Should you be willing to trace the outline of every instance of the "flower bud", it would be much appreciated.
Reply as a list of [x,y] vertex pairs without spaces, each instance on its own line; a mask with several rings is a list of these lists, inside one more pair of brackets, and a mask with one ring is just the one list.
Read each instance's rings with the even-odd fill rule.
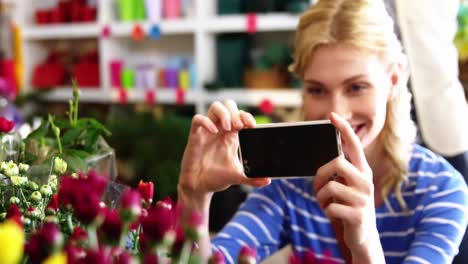
[[57,127],[53,127],[54,136],[55,134],[58,138],[60,135],[60,129]]
[[52,188],[48,185],[42,185],[40,191],[41,194],[47,197],[52,195],[53,193]]
[[60,175],[64,174],[67,170],[67,163],[62,159],[58,157],[57,156],[54,160],[54,172]]
[[35,191],[31,194],[30,198],[33,202],[38,203],[42,200],[42,197],[41,192],[37,191]]
[[154,193],[154,186],[153,182],[143,182],[141,179],[140,181],[137,188],[142,198],[146,208],[150,206],[148,205],[151,205]]
[[49,180],[49,184],[54,192],[57,191],[58,183],[58,179],[57,175],[53,174],[51,174]]
[[26,216],[27,216],[33,219],[40,219],[41,215],[40,209],[39,211],[38,209],[33,207],[29,207],[26,212]]
[[18,197],[14,196],[11,196],[9,202],[10,200],[10,204],[18,204],[20,203],[20,199]]
[[6,165],[3,171],[4,175],[8,177],[17,176],[19,175],[19,171],[18,167],[14,162],[10,160]]
[[5,212],[1,213],[0,214],[0,222],[3,222],[6,218],[7,213]]
[[20,163],[18,167],[19,168],[19,172],[22,174],[25,174],[28,170],[30,166],[28,164]]
[[36,183],[32,181],[28,181],[25,185],[25,186],[28,190],[35,191],[39,188],[37,184],[38,183]]
[[227,263],[225,261],[224,255],[218,250],[214,252],[208,261],[208,264],[223,264]]
[[141,212],[141,196],[139,192],[138,191],[130,190],[125,190],[122,196],[121,203],[120,215],[121,215],[123,221],[127,222],[131,222],[133,221],[140,216]]
[[253,264],[257,263],[256,259],[257,257],[257,253],[255,248],[251,248],[247,246],[243,246],[239,254],[238,261],[239,264]]

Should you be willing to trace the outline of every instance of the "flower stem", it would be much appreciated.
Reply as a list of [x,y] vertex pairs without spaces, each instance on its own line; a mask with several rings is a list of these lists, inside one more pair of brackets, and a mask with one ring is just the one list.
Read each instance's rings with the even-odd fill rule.
[[130,224],[131,223],[128,222],[124,223],[121,234],[120,235],[120,240],[119,242],[120,248],[125,249],[126,247],[126,239],[128,235],[129,231]]
[[89,241],[89,246],[94,249],[98,249],[98,242],[96,230],[96,227],[92,225],[89,225],[87,228],[88,237]]
[[190,241],[185,241],[187,242],[184,242],[180,257],[180,262],[178,262],[182,264],[186,263],[188,264],[190,259],[191,248],[192,244]]
[[70,234],[73,234],[74,229],[72,221],[72,217],[70,213],[67,213],[67,224],[69,231]]

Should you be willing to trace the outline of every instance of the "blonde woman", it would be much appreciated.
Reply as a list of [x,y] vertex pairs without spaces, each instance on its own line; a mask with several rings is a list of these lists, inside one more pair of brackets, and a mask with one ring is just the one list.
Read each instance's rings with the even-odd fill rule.
[[[208,237],[208,222],[200,246],[201,254],[206,257],[213,249],[222,252],[228,263],[234,263],[243,244],[256,247],[260,261],[289,243],[299,255],[311,249],[319,260],[329,253],[336,263],[450,263],[456,253],[467,223],[465,209],[468,205],[467,187],[461,175],[439,156],[413,143],[415,130],[410,118],[410,97],[406,85],[408,77],[405,56],[393,29],[392,20],[386,12],[383,2],[376,0],[322,0],[305,12],[301,18],[296,33],[294,62],[290,69],[304,80],[303,99],[304,116],[308,120],[330,119],[337,129],[341,132],[344,154],[319,168],[312,182],[304,179],[278,180],[245,178],[237,154],[237,134],[240,129],[254,126],[255,122],[250,114],[239,110],[233,101],[213,103],[206,116],[198,115],[194,117],[188,143],[184,154],[178,188],[179,200],[189,210],[194,209],[203,212],[207,220],[212,194],[235,184],[248,184],[259,187],[252,192],[233,218],[211,242]],[[338,174],[338,181],[329,180]]]

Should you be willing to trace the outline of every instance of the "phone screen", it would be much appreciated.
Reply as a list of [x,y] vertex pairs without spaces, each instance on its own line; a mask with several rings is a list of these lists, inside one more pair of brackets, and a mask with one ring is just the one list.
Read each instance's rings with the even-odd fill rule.
[[339,140],[339,135],[335,127],[328,121],[322,121],[302,122],[289,124],[285,123],[263,127],[258,127],[239,131],[239,157],[244,168],[244,173],[249,177],[255,178],[260,177],[301,177],[314,176],[318,168],[335,158],[340,154],[341,150]]

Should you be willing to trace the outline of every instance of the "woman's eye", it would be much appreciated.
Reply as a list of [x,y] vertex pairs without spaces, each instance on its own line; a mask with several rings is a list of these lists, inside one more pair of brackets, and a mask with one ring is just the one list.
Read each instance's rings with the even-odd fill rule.
[[323,88],[317,87],[310,87],[308,88],[307,89],[307,93],[308,93],[312,95],[321,95],[325,93],[323,92],[325,92]]
[[350,86],[349,91],[353,93],[356,93],[361,92],[367,88],[368,86],[364,84],[354,84]]

